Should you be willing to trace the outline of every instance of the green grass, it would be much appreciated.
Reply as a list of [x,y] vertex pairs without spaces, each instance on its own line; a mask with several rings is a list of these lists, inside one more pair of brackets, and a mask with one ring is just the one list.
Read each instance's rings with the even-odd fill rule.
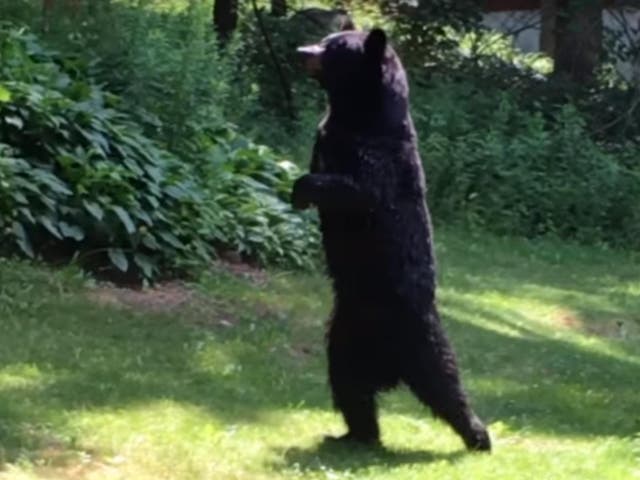
[[328,283],[322,276],[269,272],[265,281],[246,280],[218,270],[207,274],[193,289],[198,293],[179,308],[162,313],[143,306],[131,308],[97,301],[106,295],[73,270],[52,271],[12,261],[0,261],[0,466],[0,479],[254,479],[495,479],[638,479],[640,474],[640,260],[637,255],[568,246],[552,242],[530,242],[439,230],[440,304],[449,334],[459,354],[465,382],[479,414],[489,423],[496,449],[492,455],[467,454],[458,438],[403,390],[383,397],[381,410],[384,450],[344,449],[322,443],[323,434],[343,432],[341,420],[331,409],[325,375],[322,326],[331,306]]

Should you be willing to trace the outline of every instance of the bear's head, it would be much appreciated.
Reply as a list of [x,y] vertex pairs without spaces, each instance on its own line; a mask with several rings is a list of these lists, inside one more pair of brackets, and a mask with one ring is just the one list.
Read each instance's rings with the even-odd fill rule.
[[376,28],[369,32],[347,31],[331,34],[318,43],[298,48],[308,72],[317,79],[328,94],[331,115],[357,129],[375,124],[387,130],[406,120],[408,107],[408,87],[405,72],[398,57],[388,42],[384,31]]

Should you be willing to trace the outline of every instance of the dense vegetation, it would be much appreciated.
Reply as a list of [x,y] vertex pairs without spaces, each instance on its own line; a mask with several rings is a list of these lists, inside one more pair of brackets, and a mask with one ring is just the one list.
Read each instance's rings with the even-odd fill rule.
[[[288,205],[288,189],[301,168],[306,168],[314,127],[323,105],[322,93],[300,71],[292,54],[294,45],[317,38],[325,32],[296,20],[241,8],[236,31],[220,44],[211,25],[211,0],[57,2],[42,16],[41,2],[0,0],[3,22],[0,27],[0,227],[3,253],[18,253],[61,261],[74,259],[91,268],[128,271],[138,278],[192,268],[229,249],[249,259],[293,267],[311,266],[318,246],[314,217],[293,212]],[[549,74],[549,61],[542,56],[518,54],[503,37],[481,29],[475,3],[442,0],[408,10],[398,2],[350,2],[357,24],[381,23],[390,30],[411,74],[414,112],[427,174],[430,202],[436,221],[531,237],[549,235],[575,241],[629,248],[640,248],[640,173],[635,86],[617,77],[609,66],[621,50],[611,43],[608,56],[589,82],[575,84]]]
[[309,264],[309,252],[315,249],[316,237],[308,219],[293,213],[288,205],[288,191],[298,169],[265,146],[256,145],[238,133],[236,128],[217,119],[198,125],[197,117],[173,120],[161,103],[158,112],[149,112],[101,84],[84,69],[60,53],[46,49],[33,34],[9,25],[0,29],[1,60],[0,113],[3,128],[0,138],[0,211],[0,224],[5,240],[2,247],[9,250],[14,245],[29,257],[39,254],[61,258],[75,256],[92,264],[100,264],[100,255],[124,272],[132,265],[148,279],[161,267],[184,267],[193,262],[206,260],[215,254],[215,247],[232,249],[262,261],[302,267]]

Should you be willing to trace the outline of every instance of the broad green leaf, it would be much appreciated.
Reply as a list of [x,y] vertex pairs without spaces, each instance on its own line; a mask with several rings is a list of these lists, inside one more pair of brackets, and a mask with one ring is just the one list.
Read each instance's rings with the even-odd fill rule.
[[16,202],[23,205],[28,205],[28,200],[25,195],[21,192],[17,191],[15,191],[11,193],[11,195]]
[[18,222],[13,222],[12,228],[18,245],[21,249],[28,257],[33,258],[35,255],[32,247],[25,230],[23,226]]
[[180,200],[186,197],[187,193],[183,188],[176,186],[169,186],[164,189],[164,190],[166,194],[174,198],[175,199]]
[[158,208],[160,204],[156,197],[152,195],[146,195],[146,198],[153,208]]
[[24,126],[24,121],[20,117],[11,115],[13,116],[8,116],[4,118],[5,122],[10,125],[12,125],[18,129],[18,130],[22,130]]
[[131,159],[131,158],[128,157],[124,159],[123,163],[137,176],[141,177],[144,173],[144,171],[138,166],[136,162]]
[[28,207],[21,207],[17,210],[32,224],[34,224],[37,222]]
[[186,247],[185,246],[176,236],[169,232],[159,232],[158,234],[162,239],[175,248],[179,249],[183,249]]
[[61,240],[63,238],[58,228],[55,224],[55,220],[50,217],[42,215],[38,219],[39,223],[45,227],[52,235]]
[[56,193],[64,195],[71,195],[72,191],[57,177],[51,173],[47,171],[40,168],[35,168],[31,173],[35,179],[40,181],[48,186]]
[[91,202],[87,200],[83,200],[83,204],[85,208],[96,220],[101,221],[104,217],[104,211],[97,203]]
[[145,168],[150,177],[157,182],[163,181],[162,180],[162,171],[157,167],[150,165],[145,166]]
[[145,255],[137,252],[134,256],[134,261],[140,268],[143,272],[145,277],[151,278],[153,274],[153,263],[151,259]]
[[59,226],[60,231],[66,238],[71,238],[77,241],[81,241],[85,238],[85,234],[82,228],[77,226],[71,225],[63,221],[60,221]]
[[12,95],[10,91],[7,88],[0,84],[0,103],[6,103],[10,101],[11,101]]
[[118,206],[113,206],[112,209],[120,219],[128,233],[131,234],[135,233],[136,228],[130,216],[122,207]]
[[129,267],[129,263],[125,254],[121,249],[108,249],[108,255],[113,265],[121,271],[126,272]]
[[142,209],[138,207],[137,207],[132,210],[132,212],[135,216],[136,217],[141,220],[149,226],[153,225],[153,221],[147,212]]
[[147,233],[142,239],[142,244],[148,248],[152,250],[160,250],[160,246],[157,241],[155,237],[151,234]]

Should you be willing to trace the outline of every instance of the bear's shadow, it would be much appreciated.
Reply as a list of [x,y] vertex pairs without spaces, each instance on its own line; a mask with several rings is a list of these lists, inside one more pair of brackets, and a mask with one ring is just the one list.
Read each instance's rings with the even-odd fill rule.
[[378,446],[363,446],[339,442],[329,439],[324,439],[312,447],[307,449],[292,447],[280,450],[283,460],[277,464],[277,468],[307,472],[312,471],[355,471],[377,466],[390,468],[415,464],[423,464],[444,461],[451,464],[468,453],[464,450],[449,452],[436,452],[425,450],[413,450],[391,449],[382,445]]

